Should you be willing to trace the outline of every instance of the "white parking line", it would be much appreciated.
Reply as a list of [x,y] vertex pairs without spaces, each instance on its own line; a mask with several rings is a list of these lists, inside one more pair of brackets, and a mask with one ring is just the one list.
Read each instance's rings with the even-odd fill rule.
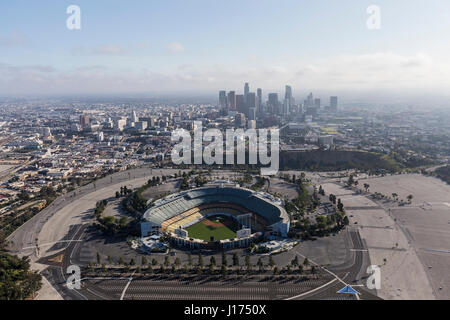
[[128,282],[125,287],[121,295],[120,300],[124,300],[123,299],[125,295],[126,291],[131,283],[131,282],[133,279],[133,275],[134,275],[136,271],[134,271],[130,277]]

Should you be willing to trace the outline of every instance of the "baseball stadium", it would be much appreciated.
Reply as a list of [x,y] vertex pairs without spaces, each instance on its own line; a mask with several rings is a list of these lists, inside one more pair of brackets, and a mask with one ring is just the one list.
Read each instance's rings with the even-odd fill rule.
[[229,184],[220,183],[190,190],[168,196],[155,202],[144,214],[144,220],[141,224],[142,237],[158,234],[163,234],[169,237],[172,243],[180,247],[185,247],[203,249],[226,249],[246,247],[263,235],[270,235],[287,237],[290,222],[288,214],[282,206],[282,202],[271,195],[264,192],[257,192]]

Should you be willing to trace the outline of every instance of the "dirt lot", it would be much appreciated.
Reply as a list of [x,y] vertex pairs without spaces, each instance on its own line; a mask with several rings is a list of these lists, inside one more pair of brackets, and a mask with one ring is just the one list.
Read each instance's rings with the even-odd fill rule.
[[[450,205],[450,186],[435,178],[414,174],[408,174],[360,180],[360,186],[364,183],[370,184],[370,192],[379,192],[388,196],[395,192],[399,195],[399,199],[405,199],[411,193],[414,197],[411,205],[400,206],[396,203],[383,204],[390,213],[391,220],[395,222],[396,228],[401,229],[407,241],[405,249],[409,252],[408,246],[413,248],[422,265],[436,297],[440,299],[450,299],[450,278],[448,274],[450,263]],[[373,223],[364,220],[359,213],[359,224]],[[416,280],[411,274],[410,281],[417,286]],[[409,260],[405,260],[401,265],[407,265]],[[391,244],[398,241],[391,238]],[[360,211],[360,213],[369,214],[365,211]],[[386,239],[390,239],[385,233]]]

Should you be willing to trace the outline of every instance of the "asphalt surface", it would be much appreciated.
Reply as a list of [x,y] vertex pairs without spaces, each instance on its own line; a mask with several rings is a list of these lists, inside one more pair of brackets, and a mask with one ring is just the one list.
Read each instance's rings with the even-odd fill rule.
[[[82,243],[86,225],[73,225],[66,236],[55,244],[50,244],[52,250],[64,255],[61,262],[56,262],[49,257],[41,257],[36,247],[36,241],[44,225],[57,213],[67,205],[94,191],[107,187],[112,184],[125,183],[137,178],[163,174],[162,170],[142,168],[115,174],[101,179],[91,184],[80,188],[55,200],[52,204],[27,222],[13,233],[8,239],[12,253],[29,256],[32,260],[50,266],[42,273],[58,291],[64,299],[84,300],[89,299],[149,299],[153,300],[184,299],[192,300],[215,299],[240,299],[244,300],[255,299],[286,299],[290,298],[301,299],[353,299],[357,297],[336,294],[346,283],[361,284],[364,271],[369,262],[367,253],[360,251],[353,251],[354,257],[353,261],[329,271],[320,269],[320,278],[301,282],[298,277],[288,277],[286,281],[282,280],[263,282],[258,279],[229,281],[222,279],[191,279],[187,282],[182,279],[176,279],[133,277],[107,279],[89,278],[81,280],[82,286],[81,290],[69,290],[66,285],[68,275],[66,271],[70,265],[82,265],[80,259],[84,255]],[[366,249],[357,230],[348,230],[354,249]],[[359,289],[362,299],[372,299],[376,298],[373,293]],[[164,174],[169,175],[180,171],[176,169],[165,169]],[[92,258],[93,253],[87,253]]]

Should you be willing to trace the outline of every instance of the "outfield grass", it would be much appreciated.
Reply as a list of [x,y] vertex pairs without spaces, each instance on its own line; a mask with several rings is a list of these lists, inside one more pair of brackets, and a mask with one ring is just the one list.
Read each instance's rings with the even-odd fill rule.
[[[236,232],[238,228],[237,222],[230,218],[224,217],[214,217],[210,219],[205,219],[190,227],[186,229],[188,231],[189,237],[199,239],[206,241],[210,241],[210,237],[213,236],[215,241],[228,239],[236,237]],[[217,224],[218,223],[227,224],[218,227],[209,225],[206,224],[211,223]]]

